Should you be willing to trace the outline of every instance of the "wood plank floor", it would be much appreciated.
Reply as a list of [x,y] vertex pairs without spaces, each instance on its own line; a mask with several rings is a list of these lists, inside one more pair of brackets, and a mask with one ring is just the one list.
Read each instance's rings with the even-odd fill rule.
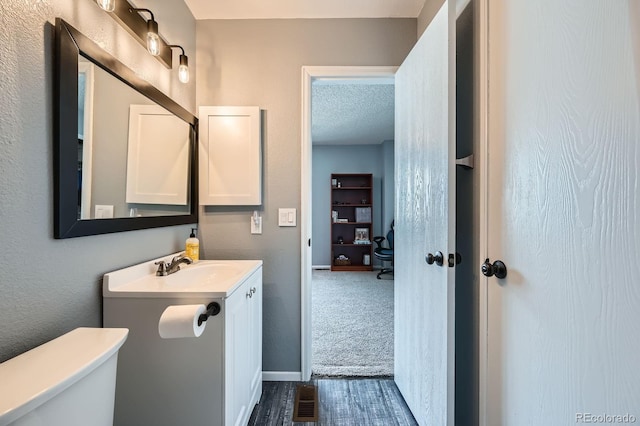
[[319,422],[292,422],[296,386],[301,382],[264,382],[261,402],[254,408],[249,422],[250,426],[312,425],[339,426],[412,426],[417,424],[402,397],[393,380],[392,379],[313,379],[308,383],[313,383],[318,387],[319,409]]

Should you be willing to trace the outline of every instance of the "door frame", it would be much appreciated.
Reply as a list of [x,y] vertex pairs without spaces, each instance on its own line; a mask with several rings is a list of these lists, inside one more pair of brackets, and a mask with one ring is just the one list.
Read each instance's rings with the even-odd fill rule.
[[301,380],[306,381],[310,380],[312,362],[311,285],[311,271],[312,267],[311,248],[309,242],[312,238],[312,150],[311,127],[311,108],[312,82],[316,80],[330,80],[395,78],[396,66],[302,66],[301,109],[302,113],[301,122],[301,207],[300,211],[301,229],[301,335],[300,343],[301,365]]
[[[302,259],[301,276],[301,380],[309,380],[311,375],[311,250],[307,240],[312,239],[311,230],[312,195],[311,178],[312,174],[311,117],[311,83],[316,79],[332,79],[382,77],[393,77],[398,66],[302,66],[301,172],[301,255]],[[479,234],[479,244],[477,265],[481,265],[488,252],[488,215],[487,192],[489,148],[488,144],[489,112],[489,0],[474,0],[476,9],[475,25],[476,55],[477,71],[476,76],[477,114],[475,129],[478,148],[476,167],[479,178],[478,198],[479,214],[478,230]],[[479,391],[479,425],[487,426],[487,415],[491,398],[488,394],[487,366],[489,349],[487,336],[488,330],[488,279],[483,276],[479,278],[479,336],[478,347],[479,365],[478,369]]]
[[[481,265],[488,254],[488,170],[489,148],[488,144],[489,126],[489,0],[475,0],[475,29],[474,39],[476,40],[475,53],[476,70],[475,87],[477,103],[475,107],[476,111],[475,136],[478,148],[476,166],[479,179],[478,193],[478,235],[477,266]],[[492,399],[487,393],[489,389],[487,376],[489,354],[488,337],[488,301],[489,293],[488,289],[489,281],[487,277],[478,274],[478,363],[478,421],[480,426],[487,426],[487,414],[490,409],[489,405]]]

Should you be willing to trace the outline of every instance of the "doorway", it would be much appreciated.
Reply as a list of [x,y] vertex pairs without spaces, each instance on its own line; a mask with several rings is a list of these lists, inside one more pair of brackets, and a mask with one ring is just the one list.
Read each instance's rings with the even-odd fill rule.
[[[472,296],[464,301],[473,308],[465,313],[462,304],[456,307],[455,321],[464,327],[453,330],[451,318],[447,318],[447,336],[456,337],[456,343],[448,341],[445,351],[446,364],[452,368],[457,364],[456,374],[449,368],[437,372],[444,375],[443,383],[446,382],[446,390],[437,394],[441,397],[429,402],[439,410],[444,408],[446,418],[451,419],[456,418],[456,424],[475,424],[478,417],[477,366],[477,335],[473,335],[478,319],[477,312],[477,294],[451,295],[448,289],[457,288],[461,293],[464,289],[457,280],[455,286],[449,285],[443,286],[447,300],[452,300],[456,296],[462,302],[465,296]],[[302,207],[301,212],[302,222],[302,257],[303,261],[302,276],[302,358],[301,363],[303,380],[308,380],[311,375],[311,326],[310,322],[311,304],[311,244],[312,228],[310,214],[312,209],[311,194],[311,172],[312,168],[311,147],[311,84],[314,79],[321,78],[335,79],[349,77],[361,77],[360,72],[370,71],[384,76],[395,77],[396,67],[388,67],[382,70],[371,67],[358,68],[307,67],[303,69],[303,105],[302,128],[303,141],[302,150]],[[456,267],[456,275],[467,284],[466,289],[475,288],[473,274],[476,255],[473,251],[464,255],[462,271]],[[473,61],[474,42],[473,41],[474,30],[472,26],[466,28],[466,48],[469,55],[465,59]],[[464,123],[473,135],[476,115],[473,110],[474,98],[470,97],[464,100],[472,107]],[[460,236],[474,234],[473,220],[478,216],[473,214],[470,218],[458,218],[456,222],[465,221],[471,226],[470,230],[464,231],[458,222],[456,233]],[[462,83],[469,84],[471,92],[475,91],[473,70],[468,70],[467,74],[455,76],[458,84]],[[424,315],[419,314],[410,317],[409,326],[425,328]],[[422,286],[415,292],[409,292],[408,298],[434,290],[434,286]],[[437,242],[428,247],[420,246],[417,251],[445,248],[449,245]],[[435,266],[425,271],[431,274],[449,275],[446,268],[439,269]],[[456,192],[473,191],[476,185],[472,180],[466,183],[466,189],[456,187]],[[461,378],[464,367],[469,374],[467,381],[453,383],[453,377]],[[454,411],[453,399],[458,400],[456,405],[469,407],[469,411],[464,413],[459,410]],[[419,368],[409,368],[407,377],[414,378],[416,371],[423,371]],[[477,234],[470,240],[465,240],[473,248],[477,246]],[[469,16],[461,18],[473,23],[474,16],[472,12]],[[468,213],[473,213],[476,203],[470,208],[463,209]],[[414,394],[405,395],[403,390],[403,397],[416,399]],[[463,350],[464,345],[459,344],[462,339],[467,343],[467,349]],[[471,357],[463,358],[457,357],[464,352]],[[418,397],[417,401],[422,404],[426,399]],[[435,88],[453,86],[437,84]],[[466,155],[461,148],[459,157]],[[454,394],[456,390],[467,391]],[[455,344],[456,348],[458,353],[452,351]],[[438,227],[433,222],[430,227]],[[415,347],[411,344],[403,347]],[[464,244],[458,243],[461,249]],[[425,263],[423,255],[421,262]],[[433,397],[432,391],[428,396]],[[463,65],[458,66],[464,70]],[[428,93],[439,92],[435,90]],[[422,278],[421,274],[415,275]]]
[[[301,362],[302,380],[310,380],[312,371],[312,275],[312,256],[313,210],[312,196],[313,192],[312,171],[312,143],[311,118],[312,84],[319,81],[326,82],[335,82],[349,80],[359,80],[368,79],[372,81],[384,79],[393,79],[397,67],[302,67],[302,156],[302,173],[301,190],[302,194],[301,207],[301,231],[302,239],[301,244],[302,260],[301,283],[301,331]],[[319,235],[315,237],[319,240],[323,236]]]
[[[313,82],[312,104],[313,140],[312,158],[313,206],[312,234],[317,236],[312,247],[312,377],[376,377],[393,375],[393,318],[394,286],[392,274],[384,274],[377,279],[378,260],[372,253],[373,241],[384,235],[393,219],[394,197],[393,154],[394,108],[394,80],[372,83],[370,79],[348,80],[337,82]],[[358,203],[358,207],[346,206],[347,200]],[[363,244],[354,244],[359,237]]]

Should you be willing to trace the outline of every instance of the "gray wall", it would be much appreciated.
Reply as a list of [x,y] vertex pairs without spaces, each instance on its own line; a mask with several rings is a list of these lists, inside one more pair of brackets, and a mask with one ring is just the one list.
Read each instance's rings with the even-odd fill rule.
[[443,5],[444,0],[425,0],[423,7],[417,18],[417,38],[419,38],[427,27],[433,18]]
[[129,126],[129,106],[133,104],[144,105],[155,103],[97,66],[95,72],[94,92],[95,96],[93,113],[94,119],[93,162],[92,173],[91,210],[91,217],[95,217],[95,205],[114,205],[114,217],[128,217],[129,213],[126,201],[126,184]]
[[[374,145],[314,145],[312,152],[312,189],[313,193],[312,234],[313,238],[312,253],[312,266],[327,266],[331,265],[330,217],[331,203],[330,177],[332,173],[373,173],[373,233],[372,237],[387,234],[383,225],[383,210],[393,209],[393,198],[390,205],[384,206],[383,190],[388,179],[393,181],[393,174],[385,175],[385,162],[383,144]],[[393,151],[391,151],[391,161],[393,164]],[[374,265],[381,264],[374,259]]]
[[277,227],[277,209],[285,206],[300,209],[301,97],[301,67],[305,65],[400,65],[416,41],[416,19],[366,19],[284,20],[210,20],[197,22],[197,43],[198,105],[259,105],[264,111],[264,122],[263,205],[260,210],[263,217],[263,235],[250,235],[250,216],[253,208],[206,208],[200,219],[201,248],[205,259],[264,259],[263,367],[264,371],[300,371],[300,227],[284,228]]
[[[2,240],[0,253],[0,361],[10,358],[79,326],[101,326],[101,277],[106,272],[175,251],[183,247],[190,226],[183,226],[62,240],[53,240],[53,106],[54,20],[59,16],[101,45],[135,71],[186,108],[195,112],[195,83],[184,85],[178,82],[177,69],[167,70],[127,33],[90,0],[61,0],[43,1],[3,0],[0,9],[2,28],[0,35],[0,151],[0,232]],[[136,3],[141,7],[148,5],[154,10],[162,34],[171,42],[183,45],[191,58],[195,59],[195,22],[184,2],[173,0],[140,1]]]

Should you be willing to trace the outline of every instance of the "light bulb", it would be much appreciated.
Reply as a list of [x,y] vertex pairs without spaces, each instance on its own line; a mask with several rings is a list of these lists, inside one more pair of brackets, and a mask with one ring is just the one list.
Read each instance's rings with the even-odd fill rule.
[[104,10],[108,12],[113,12],[115,9],[115,0],[96,0],[96,3]]
[[158,25],[156,21],[152,18],[147,23],[147,49],[151,55],[156,56],[160,55],[160,39],[158,33]]
[[160,42],[158,34],[153,33],[149,32],[148,34],[147,32],[147,48],[150,54],[154,56],[158,56],[160,53]]
[[187,66],[181,65],[180,65],[178,70],[179,74],[179,80],[183,83],[188,83],[189,81],[189,70]]
[[180,64],[178,68],[178,74],[180,82],[185,83],[185,84],[189,82],[189,76],[188,59],[186,55],[180,55]]

